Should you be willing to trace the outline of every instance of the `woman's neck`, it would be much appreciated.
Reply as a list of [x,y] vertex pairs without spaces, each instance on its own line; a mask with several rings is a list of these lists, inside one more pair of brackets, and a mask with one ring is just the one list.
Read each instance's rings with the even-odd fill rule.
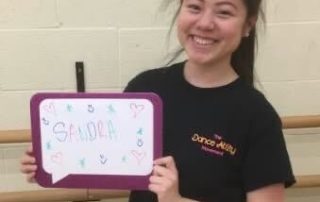
[[232,67],[229,63],[224,64],[208,65],[205,64],[203,65],[191,62],[192,61],[187,61],[185,65],[184,72],[184,76],[187,81],[191,84],[197,87],[204,88],[211,88],[223,86],[228,84],[234,81],[235,80],[239,77]]

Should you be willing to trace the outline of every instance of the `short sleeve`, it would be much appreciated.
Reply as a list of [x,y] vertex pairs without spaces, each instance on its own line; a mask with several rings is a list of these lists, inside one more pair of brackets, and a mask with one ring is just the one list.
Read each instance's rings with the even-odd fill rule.
[[150,69],[152,70],[147,70],[136,75],[133,79],[129,81],[127,85],[124,89],[124,92],[153,92],[155,85],[159,79],[159,70],[157,69]]
[[242,172],[243,172],[243,177],[244,187],[247,192],[273,184],[282,183],[287,187],[295,183],[295,179],[293,173],[282,130],[281,119],[271,105],[266,100],[259,108],[255,114],[251,127],[248,143],[248,148],[245,155]]
[[138,92],[141,87],[142,84],[138,84],[141,83],[137,77],[134,78],[130,81],[129,81],[127,85],[124,89],[123,92]]

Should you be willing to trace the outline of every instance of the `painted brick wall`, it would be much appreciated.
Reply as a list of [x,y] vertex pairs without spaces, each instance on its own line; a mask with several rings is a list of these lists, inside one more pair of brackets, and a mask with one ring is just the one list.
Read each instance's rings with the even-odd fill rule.
[[[121,91],[129,79],[142,70],[163,65],[163,59],[175,46],[177,42],[173,39],[167,46],[167,34],[174,6],[170,7],[168,11],[161,11],[160,7],[163,0],[23,0],[0,0],[0,113],[2,117],[0,124],[0,130],[11,129],[24,129],[29,128],[29,99],[33,93],[45,91],[75,91],[75,81],[74,62],[79,61],[84,61],[88,91],[110,92]],[[282,116],[289,115],[320,114],[320,0],[267,0],[266,7],[267,25],[265,31],[261,34],[256,71],[261,84],[260,88]],[[22,144],[0,146],[0,182],[0,190],[5,191],[27,189],[38,189],[37,185],[29,185],[25,183],[18,169],[18,160],[26,145]],[[320,150],[315,148],[320,144],[319,136],[297,138],[289,137],[287,140],[295,171],[299,174],[314,174],[320,170],[320,165],[310,166],[312,162],[319,162]],[[307,190],[299,195],[290,193],[290,201],[299,201],[306,193],[311,197],[310,201],[320,200],[319,190]],[[319,130],[305,132],[320,134]]]
[[267,19],[268,25],[261,41],[259,59],[257,63],[257,72],[260,79],[262,81],[265,92],[281,115],[293,115],[316,114],[320,114],[320,57],[318,57],[320,50],[320,42],[319,38],[320,26],[320,13],[316,10],[320,8],[320,2],[316,0],[308,0],[304,1],[298,0],[269,0],[266,7]]

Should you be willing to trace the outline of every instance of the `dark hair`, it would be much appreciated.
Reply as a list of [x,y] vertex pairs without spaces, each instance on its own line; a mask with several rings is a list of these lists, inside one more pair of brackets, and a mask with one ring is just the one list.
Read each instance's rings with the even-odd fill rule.
[[[255,48],[258,44],[256,29],[256,25],[253,25],[249,36],[247,37],[243,37],[238,48],[236,50],[232,55],[231,62],[231,64],[234,69],[240,77],[244,79],[246,83],[253,87],[254,83],[254,74],[255,52]],[[261,8],[261,0],[243,0],[245,5],[247,9],[247,19],[261,15],[263,22],[264,20],[264,14]]]
[[[231,65],[239,76],[250,86],[254,86],[254,74],[255,50],[256,45],[257,47],[258,39],[257,41],[256,25],[253,25],[248,37],[243,37],[238,47],[232,55],[231,60]],[[247,19],[260,16],[263,22],[265,21],[264,12],[263,14],[261,3],[262,0],[243,0],[244,3],[247,9]],[[181,2],[184,0],[179,0],[180,4],[178,9],[174,16],[173,20],[171,24],[169,34],[171,33],[173,27],[178,15],[181,8]],[[180,49],[175,52],[173,57],[169,59],[168,64],[172,63],[184,50]],[[165,1],[164,4],[167,8],[172,1],[172,0],[168,1]]]

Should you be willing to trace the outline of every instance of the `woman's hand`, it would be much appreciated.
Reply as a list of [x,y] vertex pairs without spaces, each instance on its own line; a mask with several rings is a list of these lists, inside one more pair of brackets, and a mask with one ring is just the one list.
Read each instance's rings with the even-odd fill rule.
[[33,150],[32,145],[30,145],[25,152],[25,153],[21,159],[20,164],[20,169],[22,173],[26,174],[26,178],[28,182],[35,182],[35,173],[37,169],[35,157],[33,155]]
[[167,202],[180,201],[182,198],[180,194],[179,193],[179,186],[178,173],[173,157],[169,156],[168,157],[164,157],[156,160],[154,162],[153,174],[150,178],[149,190],[157,194],[157,195],[159,202]]

